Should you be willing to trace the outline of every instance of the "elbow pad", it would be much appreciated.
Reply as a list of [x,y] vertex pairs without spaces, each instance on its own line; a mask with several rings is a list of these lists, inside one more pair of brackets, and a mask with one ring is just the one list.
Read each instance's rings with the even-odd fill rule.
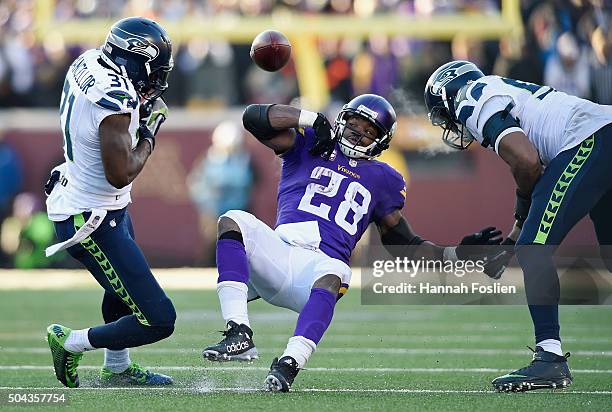
[[252,104],[247,107],[243,113],[242,120],[244,128],[252,134],[253,136],[262,141],[270,139],[277,135],[279,131],[273,128],[269,122],[268,113],[269,109],[275,104]]

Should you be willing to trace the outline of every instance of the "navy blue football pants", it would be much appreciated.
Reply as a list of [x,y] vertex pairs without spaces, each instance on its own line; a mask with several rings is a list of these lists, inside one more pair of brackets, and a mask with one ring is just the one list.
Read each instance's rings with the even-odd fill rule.
[[558,304],[560,295],[558,275],[553,262],[553,254],[556,248],[580,219],[589,214],[594,226],[602,255],[608,269],[612,271],[612,257],[610,253],[612,242],[612,124],[609,124],[586,139],[579,145],[561,153],[552,160],[537,183],[532,194],[532,202],[530,210],[517,243],[516,252],[519,263],[523,270],[526,294],[531,316],[534,324],[536,343],[546,339],[559,339],[559,331]]
[[[79,244],[68,248],[70,255],[82,263],[105,290],[102,306],[102,312],[105,324],[91,328],[88,335],[91,344],[97,348],[106,348],[115,350],[143,345],[155,342],[170,336],[173,332],[176,313],[172,303],[161,288],[154,277],[143,254],[135,242],[133,227],[127,208],[114,211],[109,211],[99,228]],[[64,221],[55,223],[55,229],[60,242],[71,238],[89,217],[91,213],[85,213],[71,217]]]

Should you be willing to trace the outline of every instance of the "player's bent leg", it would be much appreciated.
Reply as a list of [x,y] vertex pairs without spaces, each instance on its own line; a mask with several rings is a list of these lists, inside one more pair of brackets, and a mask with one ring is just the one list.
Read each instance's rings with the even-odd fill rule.
[[609,211],[612,210],[612,190],[609,190],[597,203],[590,213],[590,217],[594,226],[600,248],[601,257],[608,271],[612,272],[612,216]]
[[[71,353],[80,353],[98,348],[106,348],[117,351],[158,341],[172,334],[176,317],[174,307],[154,278],[143,255],[131,237],[127,236],[125,210],[108,213],[107,219],[114,223],[107,226],[105,221],[101,226],[102,230],[95,232],[80,244],[68,250],[71,255],[83,263],[108,293],[116,295],[130,310],[131,314],[100,326],[79,330],[50,326],[50,331],[60,331],[54,335],[47,334],[54,360],[56,375],[60,375],[70,365],[59,365],[57,361],[64,358],[57,347],[59,342],[64,350]],[[140,377],[135,381],[146,384],[156,384],[163,375],[148,373],[144,379]],[[106,321],[121,314],[116,307],[112,310],[108,308],[105,317]],[[78,222],[84,222],[84,216],[74,216],[73,232],[79,227]],[[57,227],[60,240],[65,228]],[[164,377],[165,384],[171,383],[171,378]],[[76,368],[73,368],[76,378],[71,381],[77,381]],[[105,304],[115,305],[109,301]],[[132,366],[131,362],[126,371]],[[63,333],[64,339],[60,339]]]
[[314,351],[331,322],[341,283],[340,277],[332,274],[327,274],[318,279],[314,283],[308,300],[300,313],[294,333],[281,357],[274,359],[265,382],[269,390],[275,392],[285,392],[289,391],[299,371],[305,364]]
[[230,211],[220,217],[218,223],[218,237],[216,255],[217,265],[219,274],[217,288],[222,315],[226,324],[226,329],[223,333],[224,338],[216,344],[206,347],[203,351],[203,357],[211,361],[228,361],[237,360],[250,361],[259,357],[253,339],[253,333],[250,327],[247,311],[249,271],[247,256],[244,238],[238,220],[245,219],[245,215],[252,216],[240,211]]
[[608,143],[598,133],[584,140],[579,146],[560,153],[548,166],[533,190],[531,207],[517,243],[516,254],[524,274],[525,288],[530,312],[534,325],[536,348],[532,362],[527,366],[509,374],[493,379],[492,384],[496,390],[511,391],[520,391],[543,388],[564,388],[573,382],[567,363],[567,355],[563,355],[559,333],[558,303],[560,294],[558,277],[552,257],[556,246],[560,244],[574,225],[589,212],[608,189],[609,185],[610,164]]

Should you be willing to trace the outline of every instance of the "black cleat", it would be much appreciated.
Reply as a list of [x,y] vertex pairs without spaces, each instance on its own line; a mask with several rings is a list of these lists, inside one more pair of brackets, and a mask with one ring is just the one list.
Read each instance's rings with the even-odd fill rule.
[[289,391],[294,380],[300,369],[299,368],[296,360],[289,356],[285,356],[280,359],[276,358],[272,362],[271,367],[265,382],[268,390],[274,392],[287,392]]
[[497,392],[521,392],[538,389],[563,389],[571,385],[572,381],[572,377],[567,362],[570,355],[568,351],[563,357],[550,352],[545,351],[541,347],[537,346],[533,354],[533,359],[530,365],[505,375],[498,377],[492,381],[492,385]]
[[227,325],[227,330],[222,332],[225,337],[218,344],[207,347],[203,351],[203,357],[211,361],[232,361],[236,360],[245,361],[250,361],[258,358],[258,353],[252,338],[253,334],[251,329],[247,325],[243,324],[239,325],[231,320]]

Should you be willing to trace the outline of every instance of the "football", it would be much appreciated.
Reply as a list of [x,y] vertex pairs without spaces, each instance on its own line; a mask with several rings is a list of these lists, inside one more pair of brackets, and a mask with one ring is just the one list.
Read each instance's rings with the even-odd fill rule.
[[285,35],[278,31],[272,30],[266,30],[256,36],[252,43],[250,53],[251,59],[262,69],[266,71],[273,72],[279,70],[286,65],[291,55],[291,44]]

